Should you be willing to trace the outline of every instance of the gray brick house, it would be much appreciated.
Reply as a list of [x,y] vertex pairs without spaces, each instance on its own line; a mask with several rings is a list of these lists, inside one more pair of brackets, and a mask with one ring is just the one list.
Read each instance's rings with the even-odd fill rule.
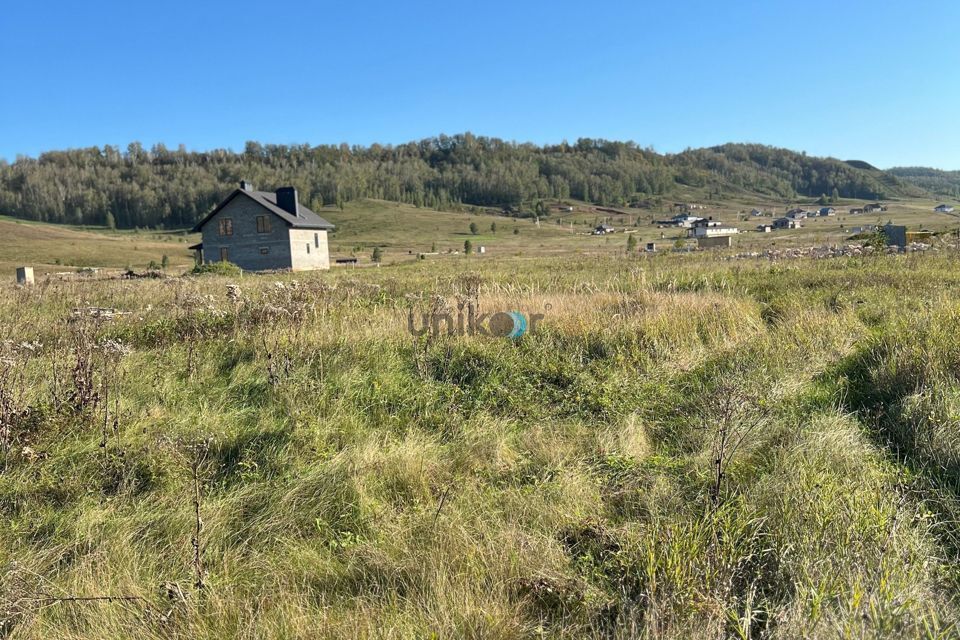
[[241,181],[240,186],[194,227],[193,231],[202,233],[202,243],[190,247],[197,251],[200,260],[205,263],[228,261],[248,270],[290,269],[295,271],[328,269],[330,265],[327,234],[334,226],[300,203],[294,187],[282,187],[273,192],[256,191],[248,182]]

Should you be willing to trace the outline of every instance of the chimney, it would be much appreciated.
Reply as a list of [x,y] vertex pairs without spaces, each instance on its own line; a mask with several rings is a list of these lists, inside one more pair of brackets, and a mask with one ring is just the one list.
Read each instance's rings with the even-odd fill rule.
[[287,212],[299,217],[298,195],[295,187],[283,187],[276,190],[276,202],[279,207]]
[[250,192],[254,191],[254,187],[252,184],[245,180],[241,180],[240,183],[240,188],[244,191]]

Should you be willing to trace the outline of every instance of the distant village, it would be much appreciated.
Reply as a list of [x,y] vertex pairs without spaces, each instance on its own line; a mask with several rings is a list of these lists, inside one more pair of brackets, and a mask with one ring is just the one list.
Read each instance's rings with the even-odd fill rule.
[[[674,203],[671,208],[680,211],[669,218],[653,222],[660,228],[673,228],[686,229],[688,238],[696,240],[698,249],[732,247],[732,237],[745,232],[736,226],[715,219],[711,216],[696,215],[696,211],[705,210],[707,205],[688,203]],[[837,216],[838,210],[830,205],[812,209],[798,207],[788,210],[783,216],[777,217],[773,212],[755,208],[749,212],[749,217],[755,219],[772,218],[756,225],[754,232],[769,233],[780,230],[791,230],[803,228],[804,221]],[[847,227],[847,232],[856,235],[880,231],[886,235],[891,245],[904,246],[911,240],[909,236],[919,237],[929,235],[927,231],[907,232],[905,227],[888,223],[887,225],[867,224]],[[886,212],[888,206],[878,202],[848,209],[849,215],[854,216]],[[607,235],[619,231],[608,223],[601,223],[593,231],[593,235]],[[952,213],[955,208],[947,204],[938,204],[933,211],[940,213]],[[648,243],[647,251],[656,250],[656,243]]]

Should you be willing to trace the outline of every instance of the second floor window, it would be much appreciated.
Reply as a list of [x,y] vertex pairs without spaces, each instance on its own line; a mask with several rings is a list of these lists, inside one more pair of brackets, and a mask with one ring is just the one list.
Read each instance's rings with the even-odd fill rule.
[[271,226],[271,222],[269,216],[257,216],[256,219],[257,233],[270,233],[272,230]]
[[218,231],[220,236],[233,236],[233,226],[231,218],[220,218],[218,225]]

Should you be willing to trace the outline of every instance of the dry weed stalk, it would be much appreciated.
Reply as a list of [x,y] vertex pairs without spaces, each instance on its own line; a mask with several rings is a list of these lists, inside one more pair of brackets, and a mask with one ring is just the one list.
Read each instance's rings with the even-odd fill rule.
[[20,342],[4,341],[0,346],[0,447],[3,457],[3,470],[7,468],[9,453],[18,434],[20,424],[30,411],[26,404],[25,396],[27,388],[25,377],[30,362],[42,346],[37,342]]
[[162,441],[187,468],[190,475],[191,502],[193,509],[193,532],[191,538],[191,547],[192,551],[189,563],[191,567],[194,579],[194,586],[201,594],[207,587],[206,578],[208,574],[204,562],[204,551],[205,547],[202,540],[204,525],[201,511],[203,495],[203,478],[209,457],[210,450],[213,443],[212,438],[190,442],[185,442],[179,439],[164,438]]
[[758,432],[769,416],[769,410],[761,400],[733,381],[725,381],[710,393],[701,414],[702,426],[710,432],[712,476],[710,491],[711,502],[716,507],[722,503],[722,489],[728,468],[734,456],[747,440]]

